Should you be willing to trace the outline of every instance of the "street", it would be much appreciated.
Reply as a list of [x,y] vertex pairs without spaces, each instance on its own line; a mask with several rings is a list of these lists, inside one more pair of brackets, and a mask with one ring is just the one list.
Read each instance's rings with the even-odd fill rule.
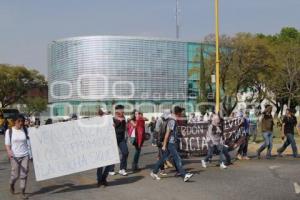
[[[127,177],[115,176],[108,176],[109,186],[97,188],[95,176],[96,170],[92,170],[85,172],[41,182],[36,182],[34,176],[32,165],[31,166],[27,191],[30,200],[58,200],[62,199],[77,200],[85,199],[94,200],[94,199],[113,200],[117,199],[128,200],[136,199],[141,200],[180,200],[184,199],[191,200],[230,200],[234,199],[253,200],[287,200],[300,199],[300,159],[295,159],[290,156],[285,156],[281,158],[274,157],[270,160],[261,159],[261,160],[254,158],[249,161],[236,161],[226,170],[222,170],[216,166],[218,157],[214,157],[213,163],[206,169],[201,168],[200,158],[191,158],[184,161],[184,168],[195,174],[190,182],[184,183],[182,179],[174,176],[175,172],[168,170],[168,176],[158,181],[154,181],[149,175],[152,167],[156,160],[156,148],[147,143],[142,151],[140,167],[143,169],[139,172],[134,174],[130,172]],[[0,200],[18,199],[20,195],[10,195],[8,187],[8,183],[10,171],[10,166],[4,149],[3,136],[1,136],[0,149]],[[128,165],[129,169],[131,168],[131,160],[133,156],[133,149],[131,146]],[[250,144],[250,148],[253,152],[257,145]],[[16,188],[16,192],[19,193],[18,186],[18,182]]]

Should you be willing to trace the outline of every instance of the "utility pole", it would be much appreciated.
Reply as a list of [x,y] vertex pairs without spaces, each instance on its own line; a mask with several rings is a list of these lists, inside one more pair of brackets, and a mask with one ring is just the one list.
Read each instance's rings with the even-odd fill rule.
[[219,50],[219,0],[215,0],[215,33],[216,47],[215,45],[216,51],[216,68],[215,72],[216,86],[216,110],[215,108],[216,113],[219,113],[220,111],[220,67]]
[[175,15],[176,19],[176,39],[179,39],[179,30],[180,32],[179,28],[180,30],[179,21],[179,0],[176,0],[176,17]]

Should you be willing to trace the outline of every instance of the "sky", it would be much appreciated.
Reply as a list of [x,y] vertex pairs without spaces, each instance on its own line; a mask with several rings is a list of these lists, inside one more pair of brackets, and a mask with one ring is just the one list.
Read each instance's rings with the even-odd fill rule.
[[[77,36],[100,35],[115,35],[144,36],[170,38],[175,38],[176,34],[175,29],[175,6],[176,0],[0,0],[0,63],[16,65],[21,65],[38,70],[43,74],[47,75],[47,46],[51,41],[62,38]],[[219,0],[220,4],[220,33],[230,35],[240,32],[245,32],[271,34],[278,33],[282,27],[290,26],[300,29],[300,0]],[[180,10],[180,39],[188,41],[200,41],[207,35],[214,32],[214,0],[179,0]]]

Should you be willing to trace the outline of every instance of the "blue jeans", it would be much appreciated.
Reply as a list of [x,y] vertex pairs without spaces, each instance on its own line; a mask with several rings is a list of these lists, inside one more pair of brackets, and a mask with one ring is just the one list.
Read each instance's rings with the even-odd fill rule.
[[225,160],[224,151],[223,147],[224,149],[224,146],[220,144],[218,145],[216,145],[208,146],[208,150],[207,155],[204,160],[206,162],[210,161],[208,160],[212,158],[214,152],[218,152],[220,156],[220,163],[224,162]]
[[[127,170],[127,160],[129,153],[128,149],[127,142],[126,140],[121,140],[123,141],[118,141],[118,146],[120,150],[121,154],[120,166],[120,170],[123,170],[121,169]],[[112,165],[112,166],[110,171],[114,171],[115,165]]]
[[258,150],[257,151],[259,155],[267,146],[267,157],[271,157],[271,153],[273,145],[273,133],[271,132],[264,132],[263,134],[264,142]]
[[159,171],[159,170],[161,167],[169,157],[170,155],[172,156],[176,166],[177,170],[183,178],[186,174],[185,170],[184,170],[182,165],[182,161],[177,151],[176,145],[173,143],[169,143],[166,151],[163,151],[163,156],[159,159],[155,165],[153,172],[153,173],[157,174]]
[[288,146],[291,145],[293,152],[293,156],[296,157],[298,156],[298,152],[296,143],[294,137],[294,135],[289,133],[290,134],[286,134],[286,140],[282,147],[277,150],[277,152],[281,154],[281,153],[285,151]]
[[[110,166],[102,167],[98,168],[97,171],[97,181],[100,182],[106,182],[106,181],[108,174],[110,171],[112,167],[112,165],[108,165]],[[104,167],[104,171],[103,173],[103,169]]]

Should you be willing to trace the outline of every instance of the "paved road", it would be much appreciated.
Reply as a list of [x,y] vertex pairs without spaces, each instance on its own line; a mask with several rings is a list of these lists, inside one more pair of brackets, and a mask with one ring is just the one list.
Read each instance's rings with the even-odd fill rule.
[[[185,183],[179,178],[174,176],[174,172],[171,170],[168,176],[159,181],[152,180],[149,175],[151,167],[155,161],[156,151],[154,147],[147,145],[143,150],[141,158],[141,165],[144,169],[138,173],[132,174],[127,177],[121,177],[118,175],[109,177],[110,186],[106,187],[97,188],[95,178],[95,170],[54,179],[48,181],[38,182],[34,181],[34,174],[31,166],[30,179],[28,189],[30,199],[37,200],[80,200],[85,199],[94,200],[98,199],[107,200],[117,200],[115,199],[130,200],[134,199],[141,200],[195,200],[237,200],[241,199],[246,200],[292,200],[300,199],[300,189],[300,159],[294,159],[289,156],[268,160],[261,160],[253,159],[249,161],[236,161],[228,170],[221,170],[216,166],[216,162],[212,163],[210,167],[206,169],[201,168],[199,158],[184,160],[185,168],[196,174],[189,183]],[[18,195],[11,196],[8,191],[8,182],[10,169],[3,146],[3,137],[0,135],[0,200],[18,199]],[[130,153],[130,157],[134,154]]]

